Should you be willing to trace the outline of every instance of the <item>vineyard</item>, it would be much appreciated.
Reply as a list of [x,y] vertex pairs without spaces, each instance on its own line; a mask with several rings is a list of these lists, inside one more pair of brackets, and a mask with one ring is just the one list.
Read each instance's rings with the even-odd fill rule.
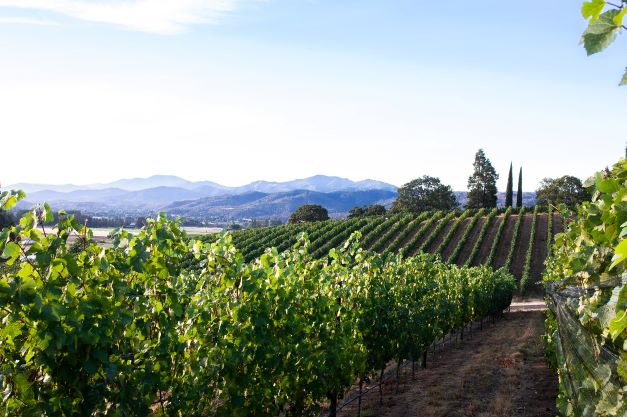
[[[25,214],[17,226],[2,230],[0,250],[4,262],[0,284],[0,359],[0,378],[3,400],[0,415],[79,415],[142,416],[154,414],[181,416],[318,415],[324,403],[334,411],[338,398],[357,381],[383,371],[390,362],[419,359],[436,340],[464,328],[471,322],[500,315],[511,302],[515,282],[510,274],[485,267],[457,267],[424,253],[411,257],[387,257],[360,249],[360,233],[351,236],[353,228],[362,231],[370,245],[383,251],[404,226],[422,221],[408,216],[330,222],[310,233],[317,247],[293,232],[307,230],[306,226],[292,226],[253,232],[245,241],[240,233],[238,242],[256,254],[255,240],[266,246],[292,247],[283,253],[274,248],[248,263],[226,235],[209,244],[188,238],[176,223],[161,217],[152,220],[134,236],[123,230],[115,232],[111,249],[89,242],[90,231],[71,216],[61,213],[54,233],[47,233],[40,223],[53,220],[48,205]],[[4,191],[0,203],[8,209],[24,195]],[[82,245],[68,245],[68,237],[77,234],[84,237]],[[190,252],[198,262],[191,269],[186,266]],[[386,240],[367,237],[382,235]],[[318,257],[328,249],[328,256]]]
[[[114,231],[111,246],[101,246],[91,240],[92,232],[70,215],[60,211],[55,228],[42,227],[54,219],[49,206],[37,207],[24,214],[17,225],[3,229],[0,236],[0,388],[3,394],[2,416],[60,415],[319,416],[324,409],[330,417],[357,398],[360,414],[363,394],[379,386],[378,400],[370,396],[365,402],[368,413],[405,400],[404,408],[416,403],[413,390],[405,397],[397,391],[403,367],[419,361],[426,365],[427,353],[436,357],[436,347],[482,328],[485,317],[502,317],[516,290],[526,293],[545,289],[536,284],[542,274],[548,290],[545,347],[539,350],[539,316],[508,313],[499,333],[481,337],[469,345],[484,353],[473,356],[452,352],[450,357],[456,364],[473,363],[460,376],[462,385],[472,369],[492,368],[494,349],[479,340],[499,340],[500,366],[517,363],[516,368],[533,381],[519,385],[537,394],[537,386],[547,387],[547,395],[532,406],[539,410],[551,397],[551,377],[536,380],[544,355],[559,374],[558,408],[563,416],[625,416],[625,333],[627,328],[625,278],[627,218],[624,208],[627,162],[623,161],[586,182],[594,191],[592,199],[571,212],[565,206],[542,213],[537,209],[486,209],[379,216],[288,225],[206,236],[199,240],[188,236],[175,221],[159,216],[133,235],[121,229]],[[1,192],[0,205],[8,210],[24,197],[23,192]],[[396,374],[396,391],[383,402],[383,383]],[[478,394],[503,385],[494,382],[473,385]],[[525,397],[510,390],[510,400],[525,408]],[[529,352],[537,366],[525,367],[521,352]],[[436,393],[427,403],[445,407]],[[434,388],[422,382],[413,387]],[[353,399],[339,404],[350,393]],[[494,368],[484,375],[488,382]]]
[[[538,286],[534,284],[540,281],[548,251],[554,235],[563,229],[561,217],[553,212],[541,213],[536,209],[531,212],[510,208],[505,211],[483,209],[445,212],[430,212],[417,215],[401,214],[280,226],[276,227],[244,230],[233,233],[233,244],[241,250],[246,261],[250,261],[260,256],[267,248],[274,247],[280,252],[289,248],[296,242],[299,234],[305,232],[310,240],[309,250],[314,258],[322,258],[333,248],[340,248],[344,241],[354,232],[359,231],[362,236],[361,244],[363,248],[385,255],[396,254],[411,256],[421,252],[436,254],[445,262],[462,266],[490,266],[496,268],[504,267],[515,276],[522,291],[538,292]],[[213,236],[204,239],[210,241],[217,238]]]

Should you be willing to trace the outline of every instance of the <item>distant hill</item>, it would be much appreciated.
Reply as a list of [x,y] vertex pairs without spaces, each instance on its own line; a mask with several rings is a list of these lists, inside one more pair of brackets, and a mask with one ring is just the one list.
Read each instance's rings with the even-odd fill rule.
[[389,206],[396,194],[396,186],[375,180],[354,181],[339,177],[319,175],[307,178],[283,182],[258,181],[238,187],[229,187],[208,181],[192,182],[175,176],[158,175],[147,178],[125,179],[105,184],[92,184],[81,186],[67,184],[59,186],[40,184],[17,184],[7,187],[24,189],[27,193],[27,200],[20,203],[19,208],[27,208],[37,203],[49,202],[55,209],[81,210],[91,214],[105,215],[109,213],[152,213],[162,210],[187,217],[201,219],[286,218],[299,205],[308,203],[324,205],[335,216],[345,215],[351,207],[381,203]]
[[[110,213],[152,213],[163,210],[169,213],[197,219],[226,219],[261,218],[286,219],[301,204],[319,204],[327,208],[334,217],[345,216],[352,207],[380,204],[390,207],[396,196],[397,186],[374,180],[353,181],[342,177],[318,175],[302,179],[282,182],[257,181],[238,187],[228,187],[209,181],[192,182],[175,176],[156,175],[146,178],[124,179],[106,184],[94,184],[79,186],[68,184],[58,186],[42,184],[17,184],[5,188],[21,188],[27,192],[27,200],[20,203],[19,208],[27,208],[37,203],[48,202],[56,209],[80,210],[90,214],[106,215]],[[535,193],[526,191],[523,195],[523,204],[531,206],[535,203]],[[454,193],[462,208],[466,203],[467,195],[466,191]],[[498,206],[504,206],[505,193],[498,193]]]
[[383,189],[396,192],[397,186],[379,181],[369,179],[361,181],[354,181],[344,178],[333,176],[318,175],[306,178],[283,182],[256,181],[249,184],[236,187],[225,186],[209,181],[189,181],[176,176],[164,175],[155,175],[147,178],[123,179],[109,183],[80,185],[66,184],[62,185],[22,183],[10,185],[3,188],[16,189],[21,189],[28,193],[44,191],[68,192],[93,190],[116,189],[128,191],[137,191],[163,187],[180,188],[196,192],[204,196],[209,196],[239,194],[256,191],[268,193],[283,192],[298,190],[305,190],[321,192],[331,192],[345,190],[362,190]]
[[262,218],[287,219],[296,208],[304,204],[319,204],[326,208],[332,217],[340,217],[346,215],[349,210],[356,206],[364,206],[374,204],[383,204],[389,206],[397,193],[388,190],[350,191],[339,191],[327,193],[305,190],[295,190],[286,192],[269,193],[254,192],[231,196],[210,197],[191,201],[181,201],[170,204],[163,209],[170,214],[193,218],[201,214],[206,217],[213,218],[227,217],[235,219],[250,218]]
[[[527,206],[531,206],[535,205],[536,198],[535,196],[535,192],[523,192],[523,205]],[[467,201],[467,196],[468,192],[464,191],[460,191],[458,192],[454,192],[456,198],[461,207],[464,207]],[[505,192],[497,192],[497,207],[504,207],[505,203]],[[514,193],[514,204],[516,201],[516,193]]]

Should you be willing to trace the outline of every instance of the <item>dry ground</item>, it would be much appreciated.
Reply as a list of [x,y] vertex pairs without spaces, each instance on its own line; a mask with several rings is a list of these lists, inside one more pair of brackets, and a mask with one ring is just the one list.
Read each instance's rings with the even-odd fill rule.
[[[557,379],[554,371],[548,368],[544,362],[542,338],[544,314],[535,306],[525,303],[520,308],[505,314],[505,318],[487,326],[481,331],[475,331],[462,342],[452,343],[434,356],[429,354],[428,369],[417,371],[413,381],[410,368],[404,373],[397,394],[395,383],[391,380],[384,388],[383,405],[379,404],[378,390],[371,391],[363,400],[362,416],[382,416],[391,417],[410,416],[433,417],[502,417],[544,417],[555,416],[555,398],[557,390]],[[338,415],[344,416],[356,415],[356,405],[350,405]]]

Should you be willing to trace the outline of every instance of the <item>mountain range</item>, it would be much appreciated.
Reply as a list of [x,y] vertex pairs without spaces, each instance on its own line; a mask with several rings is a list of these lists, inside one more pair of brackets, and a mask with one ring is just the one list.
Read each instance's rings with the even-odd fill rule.
[[231,187],[208,181],[189,181],[176,176],[164,175],[155,175],[147,178],[123,179],[108,183],[103,183],[82,185],[66,184],[61,185],[22,183],[8,185],[8,189],[21,189],[30,194],[45,191],[55,191],[60,193],[97,191],[111,189],[127,191],[139,191],[156,188],[171,188],[188,190],[207,196],[214,195],[241,194],[256,191],[265,193],[284,192],[296,190],[306,190],[320,192],[332,192],[346,190],[361,190],[384,189],[396,192],[397,186],[379,181],[369,179],[361,181],[354,181],[344,178],[333,176],[318,175],[306,178],[282,182],[257,181],[241,186]]
[[[352,207],[379,204],[390,207],[396,196],[397,186],[374,180],[353,181],[341,177],[318,175],[307,178],[283,182],[256,181],[239,187],[231,187],[208,181],[189,181],[176,176],[158,175],[146,178],[125,179],[103,184],[75,185],[70,184],[58,185],[21,183],[12,185],[6,188],[26,190],[27,198],[17,206],[23,210],[37,203],[48,202],[54,209],[79,210],[89,214],[101,216],[132,214],[147,214],[163,211],[173,215],[202,220],[234,220],[248,218],[286,219],[301,204],[319,204],[326,208],[332,217],[344,217]],[[535,193],[523,193],[524,205],[534,205]],[[462,207],[466,201],[468,192],[455,192],[455,196]],[[498,193],[498,205],[503,206],[505,198],[504,193]]]
[[192,182],[175,176],[158,175],[147,178],[124,179],[104,184],[77,185],[69,184],[59,185],[20,183],[6,188],[23,189],[27,194],[26,200],[19,205],[22,209],[37,203],[48,202],[55,208],[84,211],[93,214],[166,211],[172,214],[195,218],[234,219],[245,217],[261,217],[284,218],[301,204],[320,204],[326,207],[332,215],[344,215],[351,207],[378,203],[390,205],[396,194],[397,186],[374,180],[353,181],[339,177],[319,175],[307,178],[283,182],[258,181],[238,187],[225,186],[209,181]]

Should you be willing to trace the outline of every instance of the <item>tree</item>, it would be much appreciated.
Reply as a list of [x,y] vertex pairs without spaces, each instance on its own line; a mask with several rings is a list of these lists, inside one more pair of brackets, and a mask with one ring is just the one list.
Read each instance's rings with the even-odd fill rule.
[[349,211],[348,218],[360,218],[365,216],[366,214],[366,209],[362,207],[354,207]]
[[457,208],[458,204],[451,187],[442,184],[439,178],[424,176],[408,183],[399,188],[397,198],[394,202],[391,210],[395,212],[401,211],[420,212],[431,210],[449,210]]
[[365,211],[365,215],[368,216],[375,216],[384,215],[386,214],[386,210],[384,206],[379,204],[373,204],[368,207]]
[[474,170],[473,174],[468,178],[468,189],[469,189],[467,205],[468,208],[491,208],[496,207],[497,199],[497,192],[496,181],[499,177],[494,168],[482,149],[479,149],[475,156],[475,160],[473,164]]
[[522,168],[521,166],[519,173],[518,183],[516,207],[520,208],[523,204],[523,200],[522,181]]
[[375,204],[367,207],[354,207],[349,211],[348,218],[359,218],[369,216],[374,216],[385,215],[386,211],[385,207],[379,204]]
[[[601,0],[591,0],[583,3],[582,10],[582,14],[585,19],[589,21],[588,27],[582,35],[581,42],[589,55],[600,52],[609,46],[615,39],[622,29],[627,29],[627,26],[623,25],[627,7],[627,2],[623,0],[612,3]],[[620,85],[627,85],[627,70],[626,70],[619,84]],[[607,5],[609,9],[604,11]]]
[[13,215],[9,212],[5,210],[0,209],[0,230],[10,226],[14,225],[15,221]]
[[147,224],[146,218],[141,216],[137,218],[135,222],[135,226],[138,230],[139,229],[146,226]]
[[549,178],[544,178],[541,182],[540,186],[536,191],[536,204],[547,207],[549,203],[556,204],[563,203],[571,207],[589,200],[590,196],[580,180],[574,176],[566,175],[555,179]]
[[315,205],[307,204],[308,205],[303,205],[297,208],[291,216],[289,220],[290,224],[299,223],[320,221],[329,220],[328,212],[325,208],[319,205]]
[[510,167],[508,177],[506,192],[505,205],[505,207],[512,207],[513,203],[513,180],[512,165],[510,162]]

